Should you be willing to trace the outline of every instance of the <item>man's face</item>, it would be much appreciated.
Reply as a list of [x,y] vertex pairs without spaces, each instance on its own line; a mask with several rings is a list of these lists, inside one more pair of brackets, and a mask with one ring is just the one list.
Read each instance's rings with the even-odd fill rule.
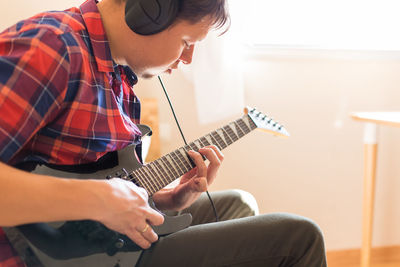
[[192,60],[195,44],[205,38],[211,28],[210,20],[205,18],[203,20],[195,24],[184,21],[177,21],[167,29],[157,34],[148,36],[144,36],[144,45],[141,46],[141,51],[135,51],[135,57],[133,54],[128,54],[125,58],[127,63],[139,77],[148,78],[164,73],[170,73],[177,68],[179,63],[190,64]]

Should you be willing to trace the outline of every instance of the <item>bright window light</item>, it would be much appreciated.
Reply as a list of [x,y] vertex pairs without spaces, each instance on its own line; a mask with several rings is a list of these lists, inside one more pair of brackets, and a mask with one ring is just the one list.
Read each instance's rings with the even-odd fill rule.
[[230,4],[233,21],[236,25],[240,21],[241,34],[246,42],[252,45],[283,47],[296,47],[330,49],[369,50],[400,50],[400,17],[399,13],[400,7],[400,1],[396,0],[231,0]]

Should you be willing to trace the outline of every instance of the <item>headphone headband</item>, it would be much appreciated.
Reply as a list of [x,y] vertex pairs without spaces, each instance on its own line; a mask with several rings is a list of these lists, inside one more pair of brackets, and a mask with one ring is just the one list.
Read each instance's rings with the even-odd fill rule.
[[149,35],[154,34],[160,32],[170,26],[175,19],[178,11],[179,4],[179,0],[127,0],[125,10],[125,20],[127,24],[131,30],[138,34],[145,35]]

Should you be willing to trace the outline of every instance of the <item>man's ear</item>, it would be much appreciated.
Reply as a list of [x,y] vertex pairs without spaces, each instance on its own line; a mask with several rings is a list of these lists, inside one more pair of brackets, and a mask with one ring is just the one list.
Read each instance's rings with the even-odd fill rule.
[[179,0],[126,0],[125,11],[125,20],[130,29],[134,32],[138,34],[145,35],[149,35],[154,34],[160,32],[165,29],[172,24],[176,17],[178,10],[178,6]]

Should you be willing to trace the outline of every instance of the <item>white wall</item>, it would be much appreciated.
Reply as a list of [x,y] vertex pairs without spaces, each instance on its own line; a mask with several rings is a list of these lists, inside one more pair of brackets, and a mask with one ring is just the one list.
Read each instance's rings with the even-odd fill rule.
[[[245,102],[271,115],[285,125],[292,135],[289,139],[281,139],[256,131],[223,152],[226,158],[221,170],[219,177],[210,189],[241,188],[255,194],[263,213],[278,211],[294,212],[311,218],[319,224],[325,233],[327,249],[342,249],[359,247],[361,242],[362,170],[362,124],[350,120],[348,114],[353,111],[388,110],[398,110],[400,97],[400,59],[393,53],[385,56],[356,55],[352,53],[294,53],[290,51],[261,54],[248,57],[245,63]],[[378,246],[400,244],[400,185],[398,159],[400,155],[400,142],[396,142],[400,134],[400,128],[382,128],[380,134],[376,210],[373,243]],[[197,120],[193,85],[178,71],[173,76],[165,77],[165,83],[170,94],[187,139],[193,140],[229,121],[206,125],[200,125]],[[46,0],[3,0],[0,4],[0,30],[20,19],[48,9],[61,9],[80,4],[80,0],[65,0],[61,2]],[[141,97],[159,97],[160,105],[161,134],[163,154],[183,145],[158,83],[155,79],[139,82],[136,91]],[[239,116],[243,107],[238,107]]]
[[78,6],[84,1],[76,0],[64,0],[60,1],[42,0],[0,0],[0,31],[1,31],[22,19],[23,19],[41,12],[49,10],[63,10],[74,6]]

